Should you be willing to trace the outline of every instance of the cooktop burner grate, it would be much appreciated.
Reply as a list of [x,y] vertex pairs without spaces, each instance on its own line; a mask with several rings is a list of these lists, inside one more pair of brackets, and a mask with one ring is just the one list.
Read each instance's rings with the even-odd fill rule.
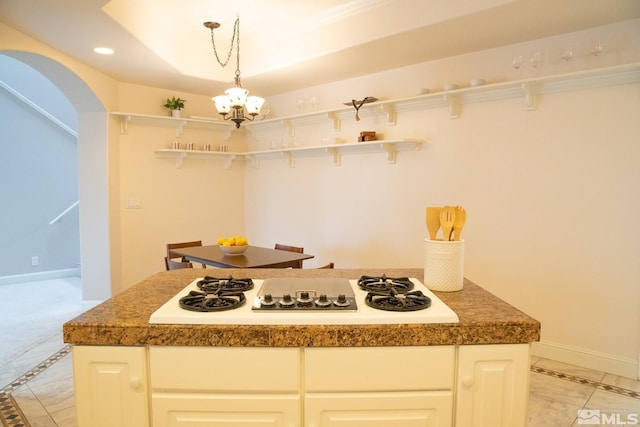
[[409,278],[405,277],[396,278],[388,277],[384,274],[378,277],[372,276],[361,276],[357,283],[360,289],[370,292],[388,292],[392,287],[398,292],[404,293],[412,290],[414,286],[413,282]]
[[386,291],[377,291],[369,292],[365,298],[365,303],[372,308],[388,311],[407,312],[412,311],[416,311],[428,308],[431,304],[431,299],[420,291],[414,291],[402,293],[392,287]]
[[211,293],[195,291],[190,291],[188,295],[180,298],[179,303],[180,307],[187,310],[199,312],[210,312],[231,310],[239,307],[245,304],[246,298],[243,292],[238,292],[218,290],[219,291]]
[[236,279],[231,276],[224,278],[217,278],[206,276],[203,279],[198,281],[197,285],[199,289],[206,293],[214,293],[221,289],[224,291],[243,292],[253,289],[254,285],[252,279],[248,278]]

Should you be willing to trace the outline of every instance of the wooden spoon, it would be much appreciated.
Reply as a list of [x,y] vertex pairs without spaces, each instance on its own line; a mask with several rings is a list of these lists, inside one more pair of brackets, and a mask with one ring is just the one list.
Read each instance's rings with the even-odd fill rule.
[[440,215],[441,207],[426,207],[426,225],[430,236],[430,240],[436,240],[436,236],[438,231],[440,227]]
[[443,232],[443,240],[450,241],[456,214],[456,209],[452,206],[445,206],[441,208],[440,215],[440,224],[442,228]]
[[465,224],[466,220],[466,212],[464,208],[458,205],[455,209],[455,218],[453,226],[454,240],[459,242],[461,231]]

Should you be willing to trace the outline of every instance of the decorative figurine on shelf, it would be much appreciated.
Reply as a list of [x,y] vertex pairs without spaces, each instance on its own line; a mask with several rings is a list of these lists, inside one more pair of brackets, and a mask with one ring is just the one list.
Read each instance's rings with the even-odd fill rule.
[[171,98],[167,98],[166,102],[163,107],[170,109],[171,111],[171,115],[174,117],[180,117],[180,111],[183,107],[184,109],[184,103],[187,101],[180,98],[173,97]]
[[373,97],[365,97],[364,99],[360,100],[358,100],[352,99],[351,102],[345,102],[344,105],[352,106],[354,107],[356,111],[355,120],[358,121],[360,120],[359,114],[359,110],[364,104],[374,102],[378,100],[377,98]]

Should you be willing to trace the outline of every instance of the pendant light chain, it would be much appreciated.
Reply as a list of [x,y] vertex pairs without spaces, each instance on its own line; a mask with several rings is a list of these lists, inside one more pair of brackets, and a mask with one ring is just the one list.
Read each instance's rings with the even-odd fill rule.
[[233,49],[235,40],[237,44],[237,53],[236,57],[237,63],[236,70],[236,74],[238,74],[239,68],[239,17],[237,17],[234,24],[234,28],[230,46],[227,56],[226,60],[223,62],[221,61],[219,56],[217,50],[214,37],[214,28],[210,28],[211,32],[211,39],[215,56],[218,63],[224,68],[229,62]]
[[240,33],[239,20],[239,16],[238,16],[235,23],[234,28],[234,34],[236,34],[236,39],[237,43],[236,48],[236,63],[235,78],[238,86],[239,84],[240,86],[240,68],[239,64],[240,58]]

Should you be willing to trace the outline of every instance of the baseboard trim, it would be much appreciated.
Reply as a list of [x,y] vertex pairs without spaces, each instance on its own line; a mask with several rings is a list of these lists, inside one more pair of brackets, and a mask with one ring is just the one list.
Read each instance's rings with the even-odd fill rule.
[[532,353],[533,355],[583,367],[600,371],[633,379],[639,379],[640,371],[639,361],[629,358],[625,358],[610,354],[596,352],[582,348],[574,347],[547,341],[541,341],[532,343]]
[[17,275],[5,276],[0,276],[0,285],[20,283],[44,280],[49,280],[59,278],[76,276],[80,276],[79,268],[72,268],[68,269],[55,270],[31,273]]

